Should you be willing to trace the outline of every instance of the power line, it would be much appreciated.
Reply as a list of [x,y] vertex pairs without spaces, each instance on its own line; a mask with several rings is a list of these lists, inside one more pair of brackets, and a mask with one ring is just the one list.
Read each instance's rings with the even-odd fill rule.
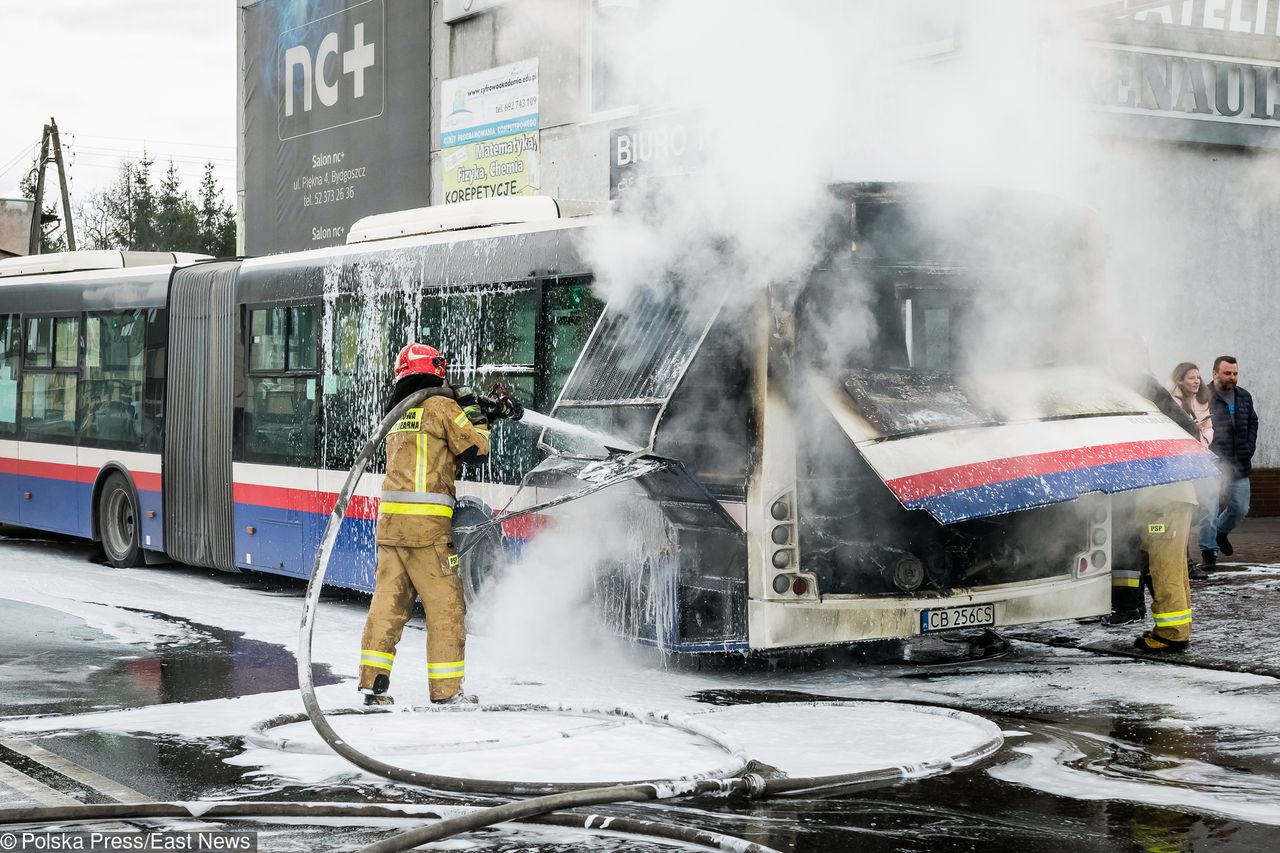
[[118,155],[139,158],[144,154],[154,160],[172,160],[176,162],[188,162],[202,164],[211,162],[217,164],[234,165],[235,161],[229,158],[211,157],[204,157],[146,149],[141,151],[86,145],[75,143],[75,147],[79,150],[89,153],[106,156]]
[[157,140],[148,140],[144,138],[111,136],[97,134],[79,133],[78,136],[95,139],[104,139],[133,142],[146,146],[152,143],[164,145],[172,145],[198,147],[229,151],[234,151],[236,146],[228,146],[205,143]]
[[41,139],[37,139],[29,144],[10,159],[4,166],[0,167],[0,175],[4,175],[13,168],[21,164],[24,158],[30,155],[32,150],[41,144]]

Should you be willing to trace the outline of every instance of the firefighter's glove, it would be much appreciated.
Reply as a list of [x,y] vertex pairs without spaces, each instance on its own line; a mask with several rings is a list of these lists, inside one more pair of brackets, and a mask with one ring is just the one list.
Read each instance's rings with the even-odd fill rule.
[[473,403],[463,407],[462,411],[466,416],[473,426],[487,426],[488,419],[479,404]]
[[479,398],[481,406],[490,420],[498,420],[502,419],[519,420],[523,415],[524,411],[522,406],[512,398],[507,396],[492,398],[483,396]]

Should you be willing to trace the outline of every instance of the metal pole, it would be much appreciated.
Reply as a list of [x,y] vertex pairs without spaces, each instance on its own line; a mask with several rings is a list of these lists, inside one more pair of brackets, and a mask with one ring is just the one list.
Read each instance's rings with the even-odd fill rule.
[[43,127],[40,153],[37,163],[37,177],[34,198],[34,207],[29,235],[29,255],[35,255],[40,254],[43,233],[42,220],[42,212],[44,185],[44,173],[48,155],[50,132],[49,125]]
[[64,166],[62,150],[56,121],[51,117],[49,128],[51,133],[53,151],[60,181],[67,251],[76,251],[73,223],[69,199],[69,188]]

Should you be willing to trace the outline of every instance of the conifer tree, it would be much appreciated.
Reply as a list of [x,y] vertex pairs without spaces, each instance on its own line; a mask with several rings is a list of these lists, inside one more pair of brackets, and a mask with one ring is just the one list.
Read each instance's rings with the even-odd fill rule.
[[212,163],[206,163],[199,194],[199,251],[219,257],[229,256],[235,254],[235,210],[231,205],[223,203],[221,190],[214,179],[214,167]]
[[156,198],[155,223],[155,238],[159,250],[189,252],[201,252],[201,237],[196,207],[190,196],[182,190],[176,167],[171,161],[159,188],[159,192]]

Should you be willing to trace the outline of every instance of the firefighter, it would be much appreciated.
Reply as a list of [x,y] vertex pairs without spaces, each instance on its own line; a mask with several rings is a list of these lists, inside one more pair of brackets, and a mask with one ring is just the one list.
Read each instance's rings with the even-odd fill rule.
[[475,702],[461,691],[465,662],[465,606],[452,535],[456,469],[459,462],[476,464],[490,453],[488,417],[519,417],[521,413],[509,399],[484,411],[473,391],[446,385],[446,361],[434,347],[412,342],[401,350],[396,361],[394,390],[387,412],[413,392],[428,388],[429,396],[417,407],[409,409],[386,437],[387,464],[377,525],[378,556],[375,587],[362,639],[359,686],[367,705],[393,704],[388,688],[397,644],[417,596],[422,599],[426,620],[429,694],[433,704]]
[[1135,640],[1134,646],[1143,652],[1180,652],[1188,646],[1191,637],[1192,617],[1189,580],[1186,565],[1186,550],[1193,512],[1197,502],[1192,483],[1180,482],[1143,490],[1137,497],[1135,508],[1142,548],[1148,556],[1152,597],[1152,614],[1155,624],[1153,631],[1145,632]]

